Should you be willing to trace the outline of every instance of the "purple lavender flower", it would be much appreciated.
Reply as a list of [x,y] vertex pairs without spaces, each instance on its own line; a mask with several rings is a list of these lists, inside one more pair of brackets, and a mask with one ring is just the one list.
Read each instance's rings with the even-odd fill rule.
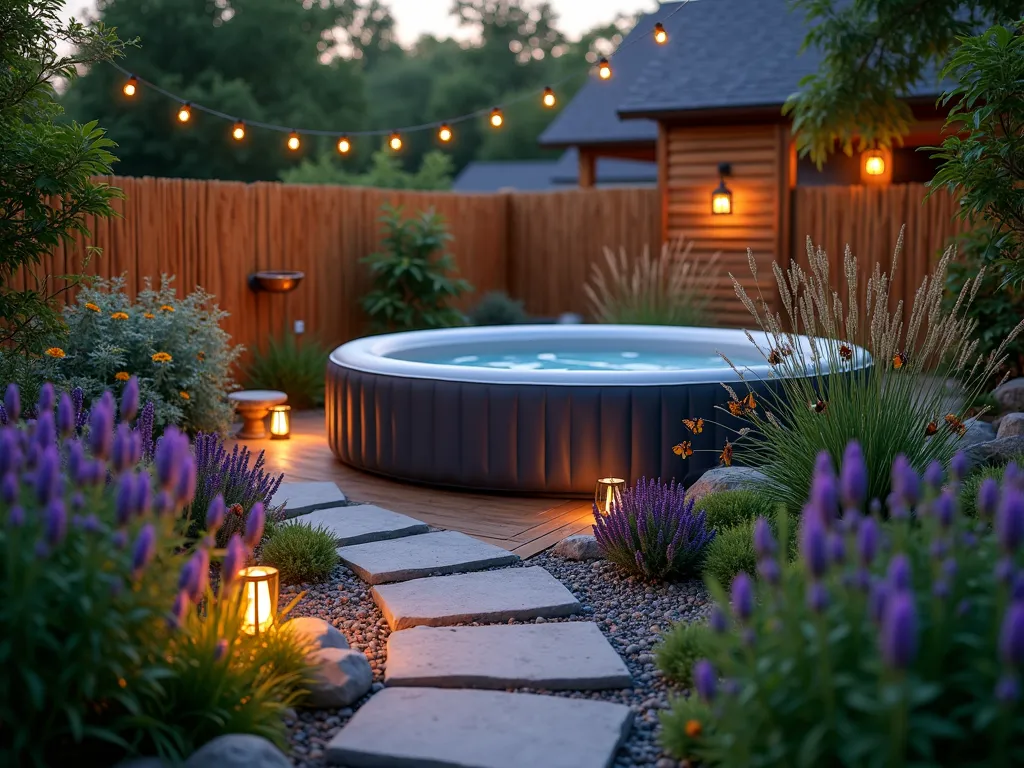
[[59,499],[53,499],[47,504],[45,512],[45,536],[47,544],[51,546],[56,546],[64,539],[67,529],[67,514],[63,501]]
[[190,602],[188,594],[184,591],[179,591],[173,603],[168,619],[169,626],[173,629],[179,628],[184,624]]
[[781,571],[777,562],[773,559],[762,559],[757,566],[758,574],[762,580],[771,585],[777,585],[781,578]]
[[55,403],[55,391],[52,383],[46,381],[40,389],[37,405],[37,412],[41,414],[52,411]]
[[110,451],[113,437],[113,411],[107,408],[102,401],[93,407],[90,419],[89,440],[90,452],[99,459],[106,459]]
[[83,529],[88,533],[97,533],[102,530],[102,525],[97,515],[93,513],[91,513],[84,518]]
[[846,557],[844,537],[835,531],[828,536],[829,557],[832,563],[840,564],[844,563]]
[[776,543],[771,532],[770,526],[766,518],[760,516],[755,520],[753,536],[754,549],[759,559],[769,558],[775,553],[776,547]]
[[718,634],[724,634],[728,629],[728,619],[724,611],[716,604],[712,608],[709,618],[709,625],[712,630]]
[[192,600],[197,603],[201,601],[208,586],[210,565],[209,552],[206,548],[199,547],[187,563],[191,565],[188,580],[183,587],[187,590]]
[[811,576],[816,579],[822,577],[828,569],[828,556],[826,530],[823,524],[814,516],[810,516],[803,519],[800,532],[800,552]]
[[924,474],[924,482],[934,493],[940,489],[945,478],[945,474],[940,463],[936,460],[932,460],[927,467]]
[[155,404],[151,401],[147,401],[140,414],[136,427],[141,442],[142,458],[148,461],[153,461],[155,456],[154,432],[155,412]]
[[35,492],[39,503],[45,505],[58,494],[60,474],[60,461],[55,446],[50,446],[43,452],[35,473]]
[[840,478],[840,495],[843,505],[847,510],[854,509],[861,509],[866,499],[868,486],[867,469],[861,447],[857,441],[850,441],[844,453]]
[[112,467],[115,472],[122,472],[130,467],[134,464],[133,460],[132,433],[130,427],[123,423],[117,427],[113,442],[111,453],[111,461]]
[[125,423],[130,423],[135,417],[138,412],[139,404],[139,383],[137,377],[132,376],[126,384],[122,393],[121,404],[121,420]]
[[871,618],[876,624],[880,624],[883,618],[886,605],[889,599],[889,591],[883,581],[876,580],[871,583],[869,590],[868,604],[869,614]]
[[949,549],[948,542],[943,538],[934,539],[929,546],[929,552],[932,559],[939,560],[945,557]]
[[1017,573],[1014,578],[1012,584],[1012,590],[1011,599],[1014,601],[1019,601],[1024,602],[1024,573]]
[[187,439],[180,433],[176,427],[169,427],[157,444],[155,460],[158,480],[162,488],[169,491],[175,487],[180,480],[181,474],[181,465],[187,451]]
[[11,472],[16,472],[20,467],[22,460],[22,456],[20,448],[18,444],[18,437],[15,429],[6,429],[0,430],[0,473],[5,474]]
[[119,477],[117,494],[115,500],[115,516],[118,526],[125,526],[132,518],[136,512],[136,490],[135,479],[131,473],[124,473]]
[[879,535],[877,523],[873,517],[866,517],[862,522],[858,531],[857,538],[858,555],[861,563],[865,567],[870,566],[877,554],[879,542]]
[[1024,493],[1015,487],[1007,487],[1004,491],[1001,501],[997,509],[994,525],[1000,544],[1005,552],[1012,554],[1016,552],[1024,538]]
[[994,572],[995,577],[997,582],[1002,584],[1009,585],[1014,580],[1015,572],[1014,563],[1010,556],[1003,556],[997,563]]
[[164,516],[174,511],[175,507],[173,496],[166,490],[161,490],[156,495],[154,506],[154,510],[158,516]]
[[25,524],[25,514],[23,508],[19,505],[12,506],[8,515],[8,524],[12,527],[18,528]]
[[948,530],[951,526],[955,517],[956,505],[956,499],[953,493],[950,489],[946,489],[934,502],[933,509],[936,518],[943,530]]
[[21,412],[20,390],[16,384],[12,383],[7,386],[4,397],[4,406],[9,423],[16,423],[19,417]]
[[807,592],[807,605],[814,613],[821,613],[828,607],[828,593],[826,587],[819,581],[813,581],[808,585]]
[[148,471],[142,471],[135,477],[135,488],[133,504],[137,514],[143,515],[149,512],[152,504],[152,491],[151,478]]
[[227,639],[221,638],[216,643],[214,651],[214,661],[219,663],[227,656],[229,645]]
[[1016,677],[1011,674],[1005,674],[997,682],[994,692],[995,698],[1000,702],[1009,704],[1017,701],[1020,696],[1020,689]]
[[206,527],[209,532],[214,534],[220,529],[224,522],[226,509],[225,503],[222,495],[218,494],[210,503],[206,515]]
[[1004,617],[999,636],[999,650],[1002,661],[1006,664],[1012,666],[1019,666],[1024,664],[1024,602],[1017,601],[1011,604]]
[[903,554],[897,554],[890,562],[887,572],[887,579],[890,589],[895,592],[905,591],[911,589],[911,568],[908,558]]
[[899,670],[906,669],[912,662],[916,654],[917,646],[917,618],[912,594],[905,591],[899,591],[890,595],[885,606],[880,634],[880,649],[883,660],[890,668]]
[[[811,505],[816,508],[827,526],[837,517],[839,497],[836,480],[830,469],[826,472],[816,472],[812,479],[810,494]],[[827,457],[824,451],[821,455]]]
[[132,567],[133,577],[138,579],[155,554],[156,536],[155,529],[151,523],[146,523],[138,534],[133,551],[132,562]]
[[19,485],[17,476],[10,472],[5,474],[0,482],[0,500],[9,505],[15,503],[19,496]]
[[175,490],[175,497],[177,505],[185,505],[192,501],[195,495],[196,485],[196,477],[195,462],[192,456],[186,454],[182,459],[180,465],[178,481]]
[[1000,492],[997,481],[993,478],[985,478],[981,483],[978,490],[977,501],[977,506],[979,514],[983,519],[991,519],[995,512],[998,504]]
[[891,478],[892,482],[893,493],[898,506],[908,509],[915,508],[920,499],[920,480],[916,472],[905,455],[899,454],[893,462]]
[[745,572],[741,572],[733,578],[731,593],[733,608],[738,619],[742,622],[748,621],[753,612],[754,602],[753,590],[750,578]]
[[73,404],[75,415],[75,426],[76,432],[80,435],[84,427],[87,422],[88,416],[86,409],[84,409],[84,390],[80,387],[75,387],[71,392],[72,406]]
[[42,449],[56,445],[56,428],[54,422],[54,417],[52,411],[47,411],[42,414],[35,423],[33,435],[35,444]]
[[128,545],[128,534],[124,529],[120,529],[115,532],[111,538],[112,546],[117,550],[122,550]]
[[968,459],[963,451],[958,451],[952,458],[950,462],[950,471],[953,480],[957,482],[963,481],[969,471],[970,467]]
[[246,554],[244,546],[241,539],[237,534],[233,534],[228,543],[221,571],[221,579],[225,586],[227,586],[234,582],[245,562],[246,558]]
[[814,473],[816,475],[834,476],[834,470],[831,457],[827,451],[820,451],[816,457]]
[[66,393],[62,393],[59,400],[57,408],[57,428],[62,438],[69,438],[74,431],[75,427],[75,416],[74,407],[70,396]]
[[932,594],[936,597],[944,600],[949,597],[951,591],[950,582],[944,578],[939,578],[932,584]]
[[705,702],[710,703],[714,701],[717,691],[717,673],[709,660],[702,659],[695,663],[692,673],[695,687],[699,695]]
[[7,426],[9,421],[6,409],[4,405],[0,402],[0,425]]

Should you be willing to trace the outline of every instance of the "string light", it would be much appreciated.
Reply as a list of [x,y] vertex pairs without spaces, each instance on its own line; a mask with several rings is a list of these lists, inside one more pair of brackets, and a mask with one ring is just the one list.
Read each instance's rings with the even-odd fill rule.
[[668,41],[668,34],[664,26],[661,22],[655,23],[653,35],[655,42],[659,45],[665,45]]
[[338,141],[336,147],[338,152],[343,155],[348,154],[351,150],[351,143],[348,138],[343,136]]
[[542,102],[545,107],[551,108],[556,105],[557,101],[554,91],[551,87],[545,87],[543,93]]
[[604,80],[609,80],[612,76],[612,69],[609,60],[606,58],[602,57],[599,62],[597,71],[600,78]]
[[398,133],[396,131],[390,135],[388,143],[389,147],[395,152],[400,151],[403,145],[402,139]]
[[441,142],[446,143],[450,142],[453,137],[453,133],[450,127],[446,124],[442,124],[438,131],[438,138]]
[[137,78],[132,74],[125,83],[122,89],[124,95],[130,98],[136,95],[138,84]]
[[500,108],[496,107],[492,109],[490,116],[490,124],[495,128],[500,128],[503,124],[504,121],[502,112]]
[[234,125],[232,133],[232,137],[237,141],[243,140],[245,136],[245,129],[243,121],[237,121]]
[[287,146],[289,150],[293,151],[297,151],[301,145],[301,141],[299,135],[293,130],[289,135],[287,142]]
[[177,114],[177,119],[182,123],[187,123],[191,118],[191,104],[187,102],[182,104]]

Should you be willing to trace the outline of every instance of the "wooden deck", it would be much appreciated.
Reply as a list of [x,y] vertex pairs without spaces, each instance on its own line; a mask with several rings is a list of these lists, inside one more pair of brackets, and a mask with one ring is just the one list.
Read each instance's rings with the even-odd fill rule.
[[418,518],[433,526],[460,531],[528,558],[552,546],[564,537],[581,532],[589,532],[592,521],[592,503],[588,500],[569,500],[449,491],[393,481],[346,467],[335,458],[326,442],[324,414],[319,411],[293,414],[291,440],[249,440],[240,442],[255,452],[265,450],[268,470],[284,473],[286,481],[334,481],[352,501],[370,503]]

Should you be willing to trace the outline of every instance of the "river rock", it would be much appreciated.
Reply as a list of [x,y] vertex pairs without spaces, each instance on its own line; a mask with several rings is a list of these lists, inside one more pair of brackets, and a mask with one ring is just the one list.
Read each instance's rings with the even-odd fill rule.
[[577,534],[561,540],[553,549],[553,553],[571,560],[585,561],[603,559],[603,554],[593,534]]
[[1024,435],[1024,413],[1013,412],[1006,415],[1000,419],[996,438],[1001,439]]
[[706,472],[691,486],[686,495],[687,499],[697,502],[704,497],[714,493],[737,490],[749,490],[760,484],[768,482],[768,478],[758,470],[747,467],[716,467]]
[[331,648],[346,649],[350,647],[346,638],[340,631],[323,619],[314,617],[299,617],[288,620],[285,624],[297,634],[315,643],[317,649]]
[[994,466],[1004,464],[1024,454],[1024,435],[1017,435],[974,445],[967,448],[964,452],[971,469],[984,466]]
[[1024,377],[1019,377],[1005,382],[999,386],[994,390],[993,395],[999,404],[1000,408],[1003,412],[1024,412]]
[[212,740],[199,749],[183,764],[183,768],[291,768],[291,763],[269,740],[250,734],[226,734]]
[[362,652],[336,648],[324,648],[311,654],[310,659],[317,665],[316,678],[305,704],[310,707],[322,709],[347,707],[356,702],[371,690],[373,674],[369,661]]

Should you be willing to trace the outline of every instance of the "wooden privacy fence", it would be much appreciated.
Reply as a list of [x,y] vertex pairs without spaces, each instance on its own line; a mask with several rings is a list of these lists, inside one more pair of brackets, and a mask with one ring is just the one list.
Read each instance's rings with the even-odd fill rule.
[[[453,238],[450,247],[460,271],[477,289],[460,303],[467,309],[486,291],[503,290],[523,301],[531,315],[550,316],[567,311],[587,313],[582,287],[605,246],[639,255],[645,247],[659,248],[661,204],[658,190],[639,188],[469,195],[394,191],[359,188],[143,178],[115,178],[110,181],[125,191],[125,199],[116,203],[121,219],[88,221],[92,238],[59,249],[45,259],[37,274],[95,274],[107,277],[126,274],[129,291],[139,291],[147,277],[173,274],[180,294],[202,285],[230,315],[224,326],[237,342],[253,349],[301,321],[329,346],[359,336],[366,330],[360,299],[369,289],[369,274],[360,259],[379,248],[381,207],[387,202],[403,206],[409,215],[432,207],[445,218]],[[908,300],[946,241],[964,228],[952,219],[956,203],[945,194],[926,201],[923,185],[897,185],[883,188],[841,187],[800,188],[794,191],[792,253],[800,259],[807,234],[830,253],[834,275],[841,275],[843,247],[849,242],[867,273],[880,258],[886,269],[901,225],[907,223],[906,250],[893,292]],[[302,270],[307,277],[295,292],[286,295],[254,294],[247,288],[247,276],[256,270]],[[87,245],[104,249],[83,268]],[[731,289],[727,274],[719,291]],[[13,287],[25,285],[21,276]]]

